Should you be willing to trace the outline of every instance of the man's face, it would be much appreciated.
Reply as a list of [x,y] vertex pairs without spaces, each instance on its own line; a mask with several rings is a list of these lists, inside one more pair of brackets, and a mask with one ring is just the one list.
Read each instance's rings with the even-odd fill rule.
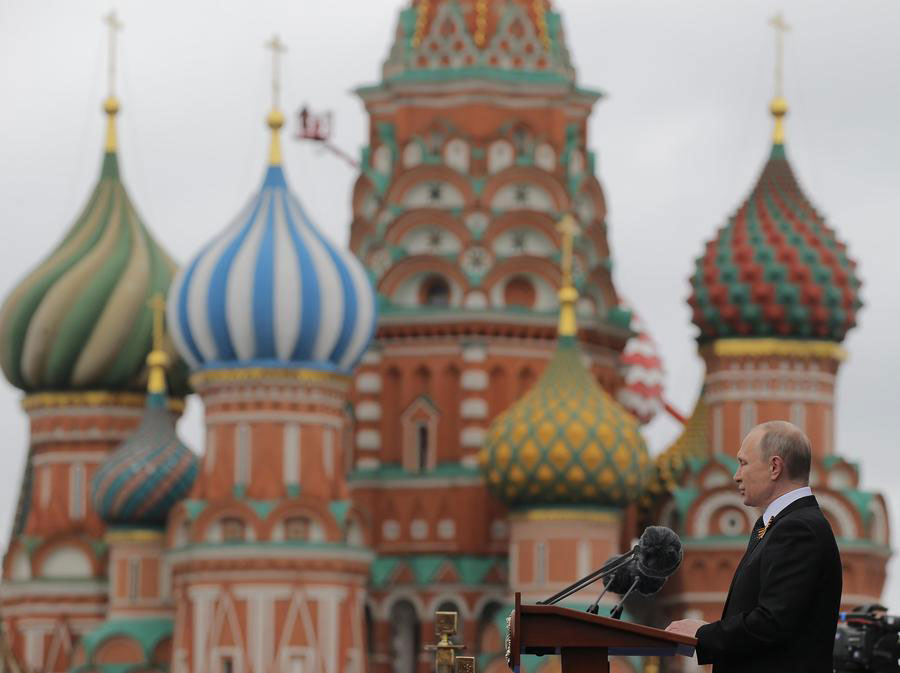
[[768,463],[762,459],[759,444],[762,437],[760,432],[752,431],[744,440],[737,454],[739,465],[733,477],[737,484],[745,505],[758,507],[768,502],[775,483],[771,478],[771,473]]

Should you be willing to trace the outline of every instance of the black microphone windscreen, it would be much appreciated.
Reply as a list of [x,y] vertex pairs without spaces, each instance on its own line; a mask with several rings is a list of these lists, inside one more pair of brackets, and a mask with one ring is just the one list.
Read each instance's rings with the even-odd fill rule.
[[638,593],[644,596],[652,596],[659,592],[665,584],[667,578],[650,577],[645,575],[638,575],[639,579],[638,583],[635,589]]
[[618,594],[623,595],[629,590],[637,576],[634,560],[630,560],[618,568],[610,575],[603,579],[604,584],[608,591]]
[[650,526],[645,529],[638,543],[637,567],[640,574],[648,577],[665,578],[669,576],[680,566],[683,556],[682,544],[677,534],[669,528],[660,526]]

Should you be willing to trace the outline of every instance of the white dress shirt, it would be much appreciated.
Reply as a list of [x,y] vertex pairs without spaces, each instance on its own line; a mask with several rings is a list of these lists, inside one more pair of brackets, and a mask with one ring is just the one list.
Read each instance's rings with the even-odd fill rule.
[[810,486],[804,486],[788,492],[777,498],[768,505],[763,515],[763,520],[764,524],[768,523],[771,517],[775,517],[790,504],[801,498],[813,495]]

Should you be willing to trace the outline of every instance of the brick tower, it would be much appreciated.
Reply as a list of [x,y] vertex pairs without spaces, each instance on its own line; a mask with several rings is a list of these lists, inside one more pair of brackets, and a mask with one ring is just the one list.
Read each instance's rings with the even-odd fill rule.
[[[0,364],[8,380],[26,394],[22,403],[30,421],[28,454],[10,540],[4,559],[0,606],[14,655],[30,669],[51,672],[67,671],[77,636],[93,629],[105,617],[107,597],[107,546],[104,540],[104,525],[89,499],[89,483],[108,454],[133,433],[142,418],[147,374],[144,361],[151,347],[152,317],[148,299],[167,290],[176,265],[147,230],[130,199],[119,173],[115,119],[120,107],[110,82],[110,96],[104,102],[107,130],[100,175],[87,204],[55,249],[10,293],[0,311]],[[175,394],[184,395],[184,380],[176,378]],[[180,411],[184,401],[175,398],[172,405]],[[113,33],[117,26],[114,15],[109,17]]]
[[95,510],[107,525],[105,540],[108,547],[108,600],[105,621],[96,629],[81,638],[75,648],[70,668],[71,673],[108,673],[128,667],[153,673],[170,669],[174,608],[171,598],[169,567],[166,561],[165,526],[168,513],[174,504],[186,496],[197,475],[198,463],[196,456],[179,440],[175,430],[175,416],[167,409],[165,371],[170,361],[163,348],[163,300],[160,294],[155,298],[154,347],[147,359],[149,370],[146,407],[140,425],[134,434],[103,461],[91,482],[91,499]]
[[600,94],[578,87],[565,42],[561,19],[545,0],[478,0],[474,2],[414,0],[400,15],[395,38],[378,84],[358,89],[370,119],[370,134],[353,194],[352,249],[371,272],[377,289],[380,315],[376,337],[355,378],[351,497],[368,514],[376,557],[367,614],[375,637],[372,657],[377,673],[425,671],[418,645],[431,637],[433,612],[440,607],[456,609],[461,615],[461,639],[481,653],[493,652],[491,625],[506,597],[510,525],[504,503],[489,495],[476,462],[491,420],[532,387],[557,347],[560,235],[554,224],[563,213],[573,212],[581,230],[574,247],[573,280],[580,293],[578,340],[590,374],[613,395],[621,385],[620,354],[631,333],[612,282],[604,199],[586,137],[587,119]]
[[[267,120],[272,136],[269,160],[261,186],[235,220],[200,251],[175,279],[168,298],[168,322],[178,348],[193,371],[190,381],[204,403],[207,437],[198,478],[188,498],[177,504],[169,517],[166,541],[175,609],[172,669],[175,673],[235,673],[242,671],[320,671],[324,673],[362,673],[367,668],[363,608],[372,555],[366,544],[365,515],[349,501],[346,483],[347,396],[351,373],[371,339],[375,323],[375,295],[362,267],[353,255],[332,245],[310,220],[287,184],[281,161],[279,132],[284,120],[277,103],[277,76],[273,106]],[[276,37],[271,43],[276,65],[281,46]]]
[[680,439],[657,459],[657,476],[647,499],[652,519],[676,529],[686,543],[683,567],[664,590],[662,623],[687,616],[709,620],[718,619],[734,572],[758,513],[744,506],[731,478],[737,467],[735,455],[745,434],[756,424],[770,420],[789,420],[807,433],[813,446],[811,487],[837,538],[844,566],[843,607],[878,601],[885,581],[885,565],[890,555],[888,517],[883,496],[861,489],[859,466],[837,453],[834,438],[834,395],[839,365],[846,356],[841,344],[861,305],[855,263],[798,186],[785,150],[783,120],[788,105],[779,90],[770,107],[775,123],[772,149],[752,193],[706,247],[691,278],[694,321],[701,331],[697,342],[706,366],[704,389]]
[[[527,603],[543,600],[599,567],[612,556],[630,547],[633,521],[624,515],[625,509],[639,498],[649,478],[650,460],[636,420],[596,383],[583,364],[576,336],[575,304],[577,292],[571,283],[571,215],[560,222],[563,233],[562,277],[557,349],[535,386],[493,421],[479,459],[489,488],[509,509],[510,532],[508,549],[509,577],[508,603],[502,614],[508,614],[516,590]],[[603,586],[598,583],[567,598],[563,605],[582,608],[593,601]],[[558,670],[559,663],[556,657],[527,657],[526,668],[544,673]],[[509,669],[504,656],[498,656],[488,663],[487,672],[500,673]],[[632,662],[617,658],[610,669],[617,673],[636,670]],[[608,594],[600,609],[606,615],[617,599]]]

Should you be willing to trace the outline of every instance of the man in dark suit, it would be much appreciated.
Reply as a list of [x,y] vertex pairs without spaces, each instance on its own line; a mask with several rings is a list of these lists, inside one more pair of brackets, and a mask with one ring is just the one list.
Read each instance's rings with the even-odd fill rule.
[[697,662],[712,665],[714,673],[831,673],[833,648],[842,588],[842,566],[834,535],[808,485],[811,462],[810,441],[799,428],[781,420],[758,425],[745,438],[737,455],[739,465],[733,477],[746,505],[764,510],[751,535],[747,550],[735,572],[720,621],[707,623],[693,618],[672,622],[666,630],[697,637]]

